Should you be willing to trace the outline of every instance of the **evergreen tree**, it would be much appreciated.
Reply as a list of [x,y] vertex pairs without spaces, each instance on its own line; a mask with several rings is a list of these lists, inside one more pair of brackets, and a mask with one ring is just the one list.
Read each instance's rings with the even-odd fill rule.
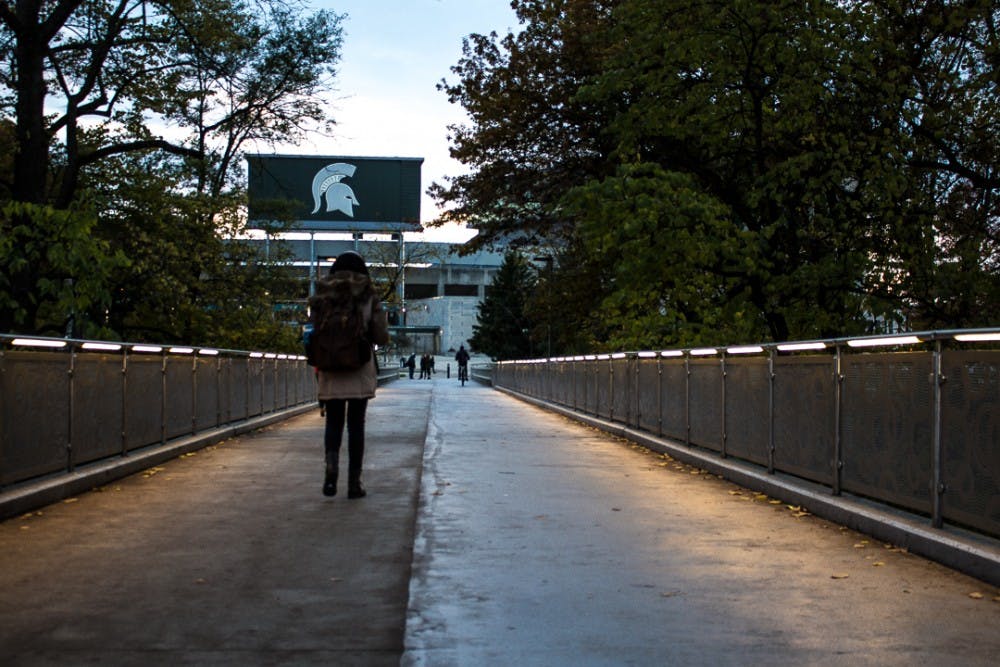
[[472,349],[484,353],[497,360],[527,358],[535,355],[536,349],[531,336],[534,323],[526,314],[526,306],[534,290],[536,282],[536,273],[520,253],[510,250],[505,255],[504,260],[489,287],[486,297],[479,306],[476,323],[473,328],[473,335],[469,342]]

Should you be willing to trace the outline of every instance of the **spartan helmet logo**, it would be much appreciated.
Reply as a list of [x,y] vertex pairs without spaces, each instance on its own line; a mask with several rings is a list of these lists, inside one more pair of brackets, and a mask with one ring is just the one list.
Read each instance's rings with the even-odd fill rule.
[[353,217],[353,207],[360,205],[354,192],[351,187],[341,182],[342,178],[349,178],[355,174],[356,166],[344,163],[335,163],[326,166],[317,172],[313,179],[312,190],[315,205],[312,215],[320,210],[322,197],[326,195],[326,212],[339,211],[350,217]]

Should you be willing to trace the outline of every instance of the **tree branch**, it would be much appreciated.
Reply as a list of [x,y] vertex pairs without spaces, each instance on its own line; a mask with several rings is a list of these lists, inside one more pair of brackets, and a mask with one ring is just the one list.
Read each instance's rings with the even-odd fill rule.
[[151,139],[129,142],[123,142],[111,144],[89,153],[80,156],[79,162],[81,166],[96,162],[113,155],[146,150],[161,150],[173,154],[188,157],[198,158],[202,157],[202,153],[198,150],[176,145],[162,139]]

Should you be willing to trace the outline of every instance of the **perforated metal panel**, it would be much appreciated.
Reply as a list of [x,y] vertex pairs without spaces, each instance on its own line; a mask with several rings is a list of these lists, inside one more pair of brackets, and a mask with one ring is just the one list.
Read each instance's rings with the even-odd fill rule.
[[932,448],[932,355],[928,352],[846,355],[842,367],[844,378],[842,393],[842,486],[843,490],[899,505],[908,509],[930,513],[932,506],[931,498],[933,453]]
[[73,380],[72,453],[73,464],[77,465],[123,453],[122,432],[123,399],[122,390],[122,355],[94,354],[76,355]]
[[163,404],[162,384],[163,386],[162,359],[158,356],[143,356],[133,355],[128,358],[126,369],[125,432],[126,449],[133,450],[160,442],[162,438],[161,427]]
[[945,378],[942,388],[942,479],[946,489],[941,499],[945,519],[968,525],[1000,538],[1000,351],[967,352],[963,351],[944,351],[942,367]]
[[833,357],[818,356],[780,357],[775,359],[774,400],[774,453],[775,469],[832,486],[834,479],[835,387]]
[[588,414],[595,415],[598,413],[597,382],[597,372],[596,361],[587,361],[581,363],[577,371],[580,375],[580,379],[578,391],[581,393],[582,398],[581,403]]
[[722,447],[723,410],[722,405],[722,373],[719,359],[695,359],[690,362],[690,394],[691,408],[690,413],[691,435],[691,443],[715,451],[721,451]]
[[726,451],[728,455],[735,456],[763,465],[767,465],[770,433],[769,402],[769,373],[768,360],[761,358],[729,358],[726,364]]
[[265,360],[261,359],[248,359],[248,394],[247,398],[248,408],[248,417],[253,417],[262,414],[264,407],[265,381]]
[[611,367],[609,361],[605,360],[599,360],[595,362],[596,366],[596,393],[597,399],[596,403],[597,415],[606,419],[611,419],[612,415],[611,376]]
[[249,389],[248,385],[249,367],[251,362],[250,358],[237,358],[228,360],[230,368],[229,373],[229,407],[231,420],[244,419],[249,416]]
[[0,471],[0,483],[9,484],[31,477],[65,470],[68,466],[69,418],[68,403],[69,393],[69,354],[49,352],[9,351],[0,355],[0,384],[2,388],[0,404],[0,461],[4,467]]
[[661,400],[662,435],[681,441],[687,441],[687,374],[685,362],[679,359],[661,360]]
[[573,402],[573,387],[572,377],[568,363],[563,362],[555,364],[555,374],[553,379],[554,391],[554,400],[564,406],[572,406]]
[[194,378],[196,385],[195,421],[194,426],[197,432],[216,427],[219,422],[218,410],[219,406],[219,391],[218,360],[212,357],[195,359],[196,367]]
[[658,359],[640,359],[637,361],[638,367],[638,385],[637,406],[638,410],[637,421],[638,427],[651,433],[659,433],[660,428],[659,419],[660,404],[659,387],[660,381]]
[[612,389],[613,393],[612,400],[612,417],[615,421],[626,424],[631,423],[630,417],[632,401],[634,390],[634,376],[631,370],[631,362],[627,359],[610,360]]
[[227,423],[231,420],[231,411],[230,407],[231,393],[230,387],[231,375],[231,360],[227,358],[220,358],[218,362],[218,417],[220,425]]

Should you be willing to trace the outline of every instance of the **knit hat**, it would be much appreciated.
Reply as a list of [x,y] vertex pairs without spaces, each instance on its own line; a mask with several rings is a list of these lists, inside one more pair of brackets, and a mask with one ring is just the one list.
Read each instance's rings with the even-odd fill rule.
[[330,274],[340,271],[350,271],[368,276],[369,272],[364,260],[361,255],[353,251],[346,251],[337,257],[330,270]]

